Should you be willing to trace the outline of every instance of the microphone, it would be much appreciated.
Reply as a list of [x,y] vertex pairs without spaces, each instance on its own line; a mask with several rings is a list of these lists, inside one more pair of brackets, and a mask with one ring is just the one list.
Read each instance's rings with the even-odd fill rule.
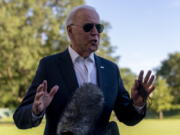
[[80,88],[76,89],[71,99],[67,105],[59,121],[57,128],[57,135],[86,135],[92,131],[96,121],[98,118],[103,108],[104,100],[104,96],[102,91],[95,85],[91,83],[84,83]]

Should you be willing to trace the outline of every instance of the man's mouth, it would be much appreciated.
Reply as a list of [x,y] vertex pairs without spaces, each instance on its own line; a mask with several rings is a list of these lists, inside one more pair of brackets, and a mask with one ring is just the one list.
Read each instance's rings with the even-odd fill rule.
[[94,39],[89,41],[91,42],[90,43],[93,45],[97,45],[98,41],[99,40]]

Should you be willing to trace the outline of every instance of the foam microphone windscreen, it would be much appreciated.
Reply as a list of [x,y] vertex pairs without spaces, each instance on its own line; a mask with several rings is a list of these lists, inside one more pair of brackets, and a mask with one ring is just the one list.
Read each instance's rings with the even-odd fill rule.
[[95,123],[103,108],[104,100],[103,92],[95,85],[91,83],[85,83],[85,84],[80,87],[81,88],[76,89],[71,99],[67,105],[59,121],[57,129],[57,134],[60,135],[87,135],[93,128],[93,126]]

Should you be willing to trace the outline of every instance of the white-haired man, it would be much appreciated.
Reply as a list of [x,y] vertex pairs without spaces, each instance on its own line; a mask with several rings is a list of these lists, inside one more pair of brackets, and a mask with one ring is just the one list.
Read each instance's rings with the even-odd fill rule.
[[40,124],[44,114],[46,114],[46,118],[45,135],[57,135],[57,127],[59,120],[62,116],[63,113],[75,90],[80,87],[85,83],[92,83],[99,87],[103,93],[104,99],[103,108],[94,125],[90,132],[86,134],[99,135],[106,134],[109,127],[109,121],[111,113],[114,110],[117,117],[120,121],[128,125],[134,125],[141,121],[145,115],[146,109],[146,100],[149,95],[154,89],[153,83],[154,77],[149,70],[144,79],[142,70],[140,73],[138,79],[132,87],[131,98],[125,89],[122,82],[117,65],[96,55],[94,52],[98,49],[100,40],[100,35],[103,31],[103,26],[100,22],[100,17],[94,8],[86,5],[82,5],[74,8],[69,15],[66,22],[67,31],[70,41],[68,49],[61,53],[45,57],[41,60],[34,79],[24,99],[14,114],[14,120],[17,127],[23,129],[31,128],[39,125]]

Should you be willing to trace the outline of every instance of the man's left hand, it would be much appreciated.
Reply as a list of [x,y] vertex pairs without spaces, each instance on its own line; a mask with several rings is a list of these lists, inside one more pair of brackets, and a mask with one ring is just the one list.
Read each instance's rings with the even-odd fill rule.
[[155,88],[154,84],[153,86],[154,77],[155,79],[154,75],[151,75],[151,71],[149,70],[146,75],[144,79],[144,76],[143,78],[144,72],[142,69],[138,77],[138,80],[135,80],[135,82],[131,90],[131,97],[133,101],[133,104],[136,106],[142,106],[146,104],[146,101],[150,94]]

